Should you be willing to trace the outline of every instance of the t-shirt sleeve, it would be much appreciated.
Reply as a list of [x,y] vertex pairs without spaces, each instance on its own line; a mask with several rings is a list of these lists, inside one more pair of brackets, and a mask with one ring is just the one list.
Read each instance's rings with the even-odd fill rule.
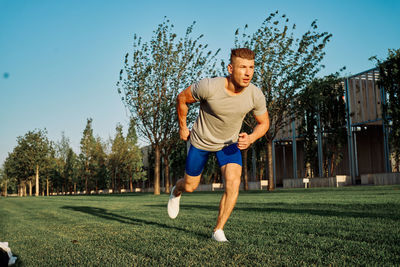
[[210,82],[208,78],[205,78],[191,85],[191,92],[193,97],[196,101],[200,101],[205,100],[209,97],[210,92],[210,88],[209,83]]
[[257,116],[264,114],[267,110],[266,105],[266,100],[264,95],[261,90],[257,88],[255,95],[254,105],[255,105],[253,112],[254,115]]

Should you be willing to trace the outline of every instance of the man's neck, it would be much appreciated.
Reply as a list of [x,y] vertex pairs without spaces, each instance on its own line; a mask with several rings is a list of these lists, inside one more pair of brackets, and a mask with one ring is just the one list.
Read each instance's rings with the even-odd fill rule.
[[233,82],[230,76],[229,75],[226,79],[226,81],[225,86],[229,93],[235,94],[239,94],[246,88],[237,85]]

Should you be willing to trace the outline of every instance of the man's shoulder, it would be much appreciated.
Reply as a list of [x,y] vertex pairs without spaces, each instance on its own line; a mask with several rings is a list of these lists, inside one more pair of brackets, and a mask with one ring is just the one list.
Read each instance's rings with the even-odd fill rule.
[[202,81],[207,82],[209,86],[217,86],[221,84],[224,84],[226,79],[225,77],[212,77],[210,78],[206,78],[202,79]]
[[249,83],[251,84],[247,87],[253,92],[251,93],[259,95],[262,94],[263,96],[263,91],[257,86],[252,83]]
[[209,90],[213,91],[217,88],[224,87],[225,85],[225,77],[214,77],[210,78],[204,78],[200,80],[197,84],[197,86],[203,90]]
[[205,100],[207,99],[212,96],[217,92],[222,90],[216,90],[219,88],[224,87],[225,83],[225,78],[223,77],[215,77],[211,78],[204,78],[193,84],[191,88],[192,94],[196,101]]
[[250,83],[248,87],[252,89],[253,90],[260,90],[261,92],[261,89],[259,87],[252,83]]

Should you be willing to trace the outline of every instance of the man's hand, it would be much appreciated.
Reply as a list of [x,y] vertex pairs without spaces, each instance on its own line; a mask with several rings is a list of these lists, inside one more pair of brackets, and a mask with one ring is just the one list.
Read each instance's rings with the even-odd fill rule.
[[250,136],[246,133],[240,133],[239,136],[238,143],[237,145],[240,150],[244,150],[248,148],[252,143],[252,140]]
[[255,117],[257,124],[252,133],[249,135],[246,133],[240,133],[239,136],[238,143],[237,145],[240,150],[244,150],[246,149],[253,143],[264,135],[265,135],[269,128],[269,119],[268,112],[265,112],[264,114],[256,116]]
[[181,127],[179,131],[180,137],[180,139],[186,141],[187,141],[190,134],[190,132],[188,128],[186,127],[182,128]]

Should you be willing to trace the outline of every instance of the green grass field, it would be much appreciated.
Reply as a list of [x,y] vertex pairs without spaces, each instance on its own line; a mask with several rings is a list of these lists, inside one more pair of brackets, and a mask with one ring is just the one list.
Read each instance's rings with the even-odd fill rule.
[[337,265],[372,265],[387,266],[400,265],[400,186],[357,186],[341,188],[277,190],[273,192],[259,191],[241,192],[235,209],[225,228],[225,234],[231,243],[218,243],[210,239],[218,211],[218,203],[222,192],[202,192],[182,195],[181,212],[175,220],[169,219],[166,211],[167,195],[135,194],[88,196],[68,196],[13,198],[0,198],[0,242],[8,242],[13,252],[18,258],[17,266],[57,266],[76,265],[107,266],[214,266]]

